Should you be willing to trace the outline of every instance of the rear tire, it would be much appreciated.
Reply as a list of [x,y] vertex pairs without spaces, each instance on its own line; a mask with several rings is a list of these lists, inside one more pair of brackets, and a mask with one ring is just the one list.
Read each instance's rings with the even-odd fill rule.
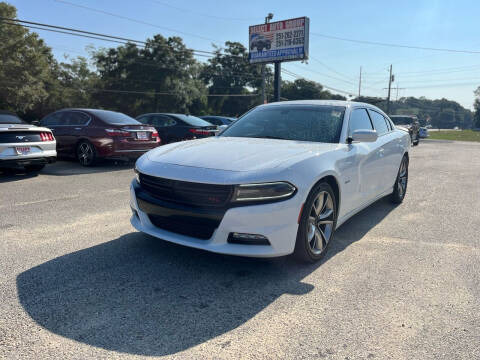
[[304,204],[298,230],[294,253],[294,257],[303,262],[315,262],[321,259],[325,255],[334,235],[337,217],[337,205],[335,196],[331,186],[327,183],[323,182],[318,184],[313,188]]
[[27,173],[38,172],[42,170],[45,166],[45,164],[34,164],[30,165],[25,165],[24,168]]
[[80,164],[87,167],[95,165],[95,164],[97,160],[97,156],[95,147],[89,142],[87,141],[81,141],[77,146],[76,153],[76,157]]
[[398,204],[402,203],[406,194],[408,182],[408,169],[409,161],[407,156],[404,156],[401,163],[394,186],[394,189],[390,197],[391,203]]
[[415,146],[419,145],[420,139],[418,132],[415,139],[412,143],[413,143],[413,146]]

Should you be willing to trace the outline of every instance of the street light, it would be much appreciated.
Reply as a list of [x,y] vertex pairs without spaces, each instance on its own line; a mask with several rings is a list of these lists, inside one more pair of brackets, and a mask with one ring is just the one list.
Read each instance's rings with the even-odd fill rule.
[[[261,70],[262,76],[262,103],[264,104],[266,103],[266,99],[265,86],[266,88],[265,79],[265,64],[262,64]],[[273,17],[274,16],[273,13],[268,13],[268,14],[265,18],[265,24],[268,24]]]

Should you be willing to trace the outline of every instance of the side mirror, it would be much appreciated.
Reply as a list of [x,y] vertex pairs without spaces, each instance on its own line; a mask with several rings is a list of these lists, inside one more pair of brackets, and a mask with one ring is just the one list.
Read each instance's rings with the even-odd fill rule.
[[355,130],[350,138],[352,142],[367,142],[365,143],[375,142],[378,138],[377,132],[374,130]]
[[35,120],[31,122],[32,125],[39,126],[40,125],[40,121],[36,120]]

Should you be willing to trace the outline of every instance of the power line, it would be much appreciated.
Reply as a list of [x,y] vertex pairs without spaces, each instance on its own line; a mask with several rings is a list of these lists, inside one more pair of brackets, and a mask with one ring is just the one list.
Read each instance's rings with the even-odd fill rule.
[[222,17],[209,14],[195,11],[190,9],[178,7],[162,1],[154,0],[148,0],[150,1],[160,5],[174,9],[183,12],[188,12],[201,16],[220,20],[231,21],[256,21],[259,19],[255,18],[242,18],[226,17]]
[[328,77],[335,80],[340,81],[353,85],[355,85],[356,84],[351,81],[346,80],[326,74],[325,74],[309,68],[308,67],[306,68],[301,67],[300,65],[292,64],[294,66],[300,69],[309,71],[316,74],[323,76]]
[[[104,34],[66,27],[55,25],[39,23],[23,20],[0,17],[0,20],[11,25],[22,26],[28,28],[53,32],[82,37],[106,41],[123,44],[133,43],[140,47],[144,48],[149,42],[138,40],[130,39],[114,35]],[[194,52],[196,56],[205,56],[205,54],[216,55],[217,52],[187,48],[186,50]],[[160,46],[168,47],[167,44],[156,44]],[[243,57],[239,55],[230,55],[228,56],[237,57]],[[39,26],[26,25],[24,24],[33,24]]]
[[[181,95],[183,94],[179,92],[164,92],[148,91],[126,90],[105,89],[91,88],[87,88],[81,89],[77,87],[71,87],[63,86],[73,90],[84,92],[100,92],[126,94],[149,95],[166,95],[170,96]],[[255,97],[261,95],[256,93],[252,93],[250,94],[204,94],[204,96],[209,97]],[[6,81],[4,82],[8,84],[13,84],[24,85],[24,82]]]
[[329,66],[318,59],[311,56],[309,58],[315,61],[327,69],[336,74],[350,80],[353,80],[354,78],[343,74],[337,71]]
[[[311,35],[337,40],[345,41],[349,42],[366,44],[373,45],[388,47],[404,48],[413,49],[435,51],[444,52],[459,53],[476,54],[480,54],[480,51],[472,50],[463,50],[442,48],[426,47],[415,46],[411,45],[407,45],[392,43],[387,43],[374,41],[354,39],[346,38],[318,33],[310,32]],[[57,0],[55,1],[61,1]]]
[[[323,87],[329,90],[335,91],[341,93],[346,94],[350,96],[354,96],[355,95],[351,92],[346,91],[338,89],[322,84],[321,83],[322,87]],[[308,79],[300,75],[283,68],[282,71],[283,72],[287,73],[286,74],[298,79],[303,79],[308,80]]]
[[18,22],[23,24],[27,24],[40,26],[45,27],[57,29],[61,30],[72,31],[84,34],[104,37],[129,42],[136,43],[140,43],[144,45],[147,44],[145,41],[135,40],[127,38],[116,36],[98,33],[82,30],[71,28],[60,26],[41,23],[23,20],[10,18],[0,17],[0,20],[15,22]]
[[53,0],[57,2],[84,9],[94,12],[126,20],[140,24],[146,25],[176,33],[201,39],[215,42],[216,40],[206,37],[199,35],[186,32],[171,28],[167,27],[161,26],[141,20],[113,13],[107,11],[86,6],[74,3],[64,0]]

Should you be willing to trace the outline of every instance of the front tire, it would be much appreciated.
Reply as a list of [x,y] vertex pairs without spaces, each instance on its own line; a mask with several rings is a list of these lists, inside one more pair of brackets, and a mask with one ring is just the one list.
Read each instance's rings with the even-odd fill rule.
[[394,186],[394,189],[391,195],[391,201],[395,204],[399,204],[403,202],[407,190],[408,180],[408,169],[409,161],[407,156],[404,156],[401,163]]
[[329,245],[332,241],[336,225],[337,215],[337,205],[335,196],[331,186],[327,183],[323,182],[316,185],[310,193],[304,205],[299,225],[295,247],[294,256],[298,259],[304,262],[314,262],[320,260],[326,253]]
[[415,140],[411,143],[413,143],[413,146],[415,146],[419,145],[420,140],[419,133],[417,133]]
[[78,144],[76,151],[77,159],[82,166],[87,166],[85,167],[93,166],[95,163],[97,159],[96,151],[95,147],[89,142],[87,141],[83,141]]

